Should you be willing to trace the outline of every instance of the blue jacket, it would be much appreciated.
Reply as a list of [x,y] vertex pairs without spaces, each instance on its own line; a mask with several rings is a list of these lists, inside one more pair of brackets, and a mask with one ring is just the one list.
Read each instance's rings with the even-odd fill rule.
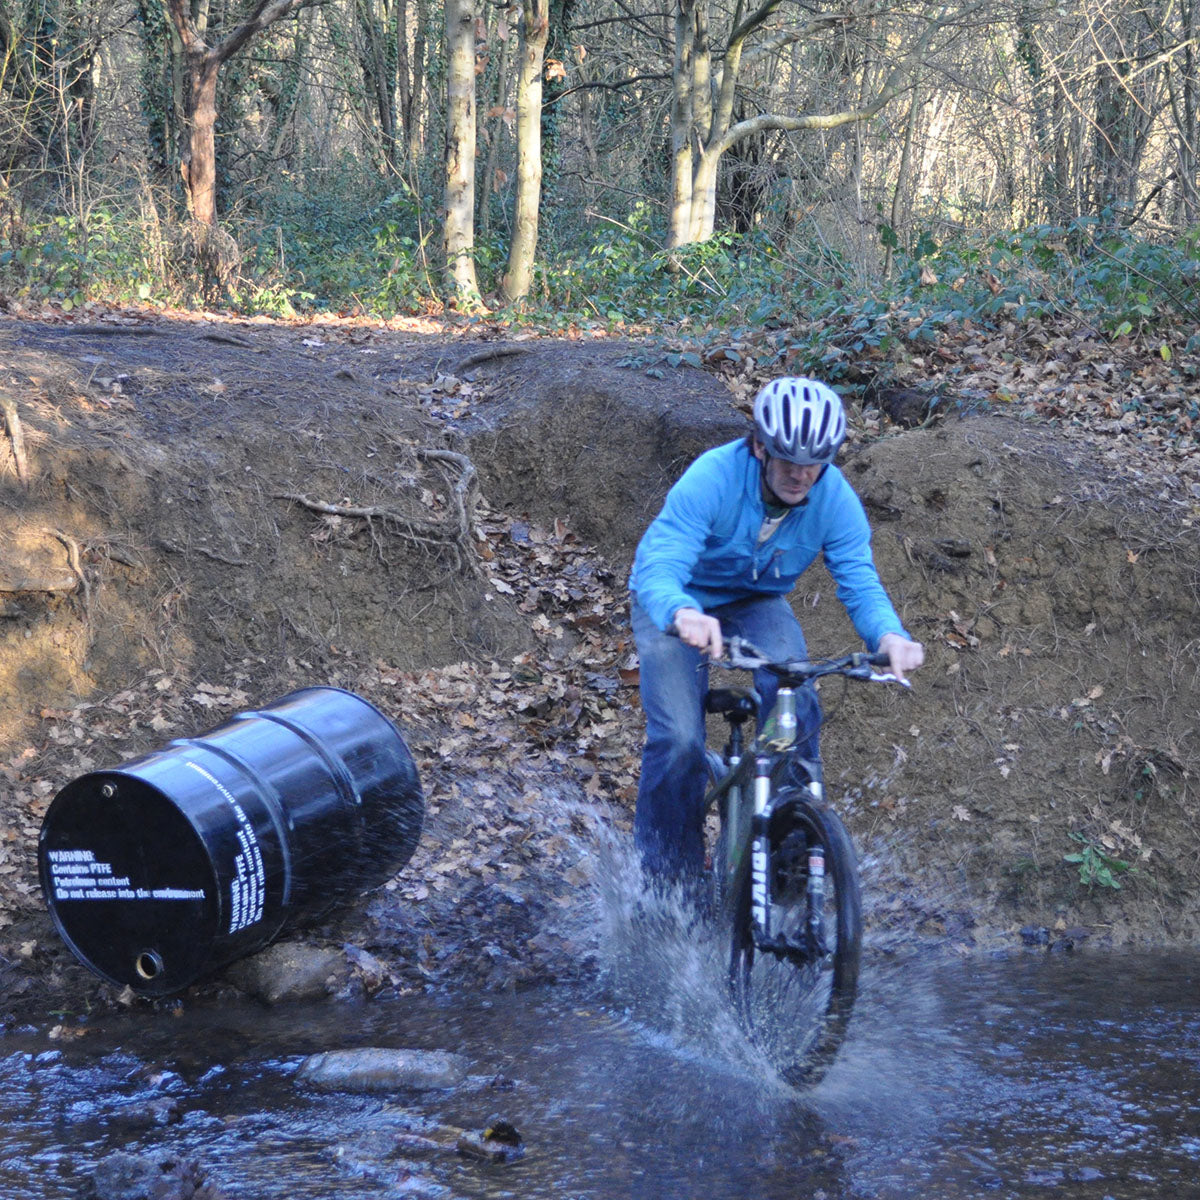
[[862,504],[839,469],[828,465],[802,504],[793,509],[763,544],[756,542],[767,512],[760,487],[761,467],[744,438],[709,450],[693,462],[667,495],[662,510],[647,529],[638,546],[629,583],[639,602],[656,624],[665,631],[679,607],[692,607],[703,611],[755,595],[786,595],[818,554],[823,554],[840,598],[867,647],[873,651],[884,633],[906,633],[878,577],[870,549],[871,532]]

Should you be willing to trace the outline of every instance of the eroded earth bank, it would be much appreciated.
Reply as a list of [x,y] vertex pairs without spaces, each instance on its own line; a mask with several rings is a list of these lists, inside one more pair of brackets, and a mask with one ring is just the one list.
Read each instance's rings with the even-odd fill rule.
[[[53,930],[36,881],[36,839],[48,801],[70,780],[204,730],[303,685],[332,684],[364,695],[400,725],[418,762],[429,812],[417,855],[395,878],[296,937],[326,955],[328,987],[345,995],[455,985],[507,988],[591,971],[587,902],[605,846],[628,839],[641,730],[623,579],[635,542],[672,479],[700,449],[745,432],[744,389],[616,340],[491,340],[431,327],[303,326],[124,319],[84,324],[0,321],[0,389],[11,415],[0,448],[0,1014],[82,1010],[122,999],[74,961]],[[946,417],[909,430],[857,416],[842,462],[872,517],[880,573],[929,658],[911,693],[834,689],[824,695],[832,794],[863,852],[871,945],[886,950],[923,946],[967,954],[998,947],[1181,943],[1196,937],[1200,839],[1194,818],[1200,749],[1198,460],[1164,455],[1130,427],[1101,431],[945,406]],[[827,575],[814,568],[793,598],[815,653],[856,647]],[[197,986],[197,995],[256,986],[243,968]]]

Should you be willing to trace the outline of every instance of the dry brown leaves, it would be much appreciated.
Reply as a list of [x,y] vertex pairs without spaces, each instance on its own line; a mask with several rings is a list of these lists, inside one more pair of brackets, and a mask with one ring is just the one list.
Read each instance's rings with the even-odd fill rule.
[[[556,810],[548,793],[632,804],[641,737],[631,702],[637,677],[626,669],[632,648],[626,624],[624,586],[590,547],[581,544],[563,520],[546,529],[481,508],[474,532],[479,559],[494,592],[512,598],[529,619],[536,647],[509,662],[463,662],[417,672],[403,671],[386,662],[357,663],[346,655],[330,671],[329,683],[355,691],[397,720],[417,761],[432,816],[448,810],[463,814],[459,836],[424,844],[408,870],[389,886],[411,902],[461,889],[473,880],[517,881],[528,871],[552,870],[561,857],[570,819]],[[11,923],[13,914],[40,904],[34,857],[41,820],[59,788],[87,771],[115,766],[178,737],[194,736],[247,707],[258,662],[232,664],[228,680],[218,683],[151,671],[135,685],[109,697],[44,711],[39,742],[0,764],[0,774],[23,819],[0,836],[0,926]],[[312,684],[312,664],[296,661],[294,686]]]
[[[968,319],[939,326],[936,344],[910,342],[901,337],[885,357],[876,347],[864,350],[839,382],[851,384],[850,398],[866,382],[925,389],[938,397],[931,420],[954,411],[995,408],[1027,420],[1060,428],[1102,447],[1117,474],[1162,481],[1163,488],[1184,501],[1181,521],[1190,528],[1200,521],[1200,361],[1185,349],[1194,328],[1112,338],[1067,317],[1020,321],[1008,320],[990,328]],[[706,352],[705,362],[725,378],[739,406],[748,412],[756,389],[787,362],[790,343],[809,345],[822,343],[819,325],[744,332],[737,344]],[[893,431],[887,416],[868,405],[851,405],[851,440],[870,440]],[[835,345],[844,331],[827,321],[829,345]]]

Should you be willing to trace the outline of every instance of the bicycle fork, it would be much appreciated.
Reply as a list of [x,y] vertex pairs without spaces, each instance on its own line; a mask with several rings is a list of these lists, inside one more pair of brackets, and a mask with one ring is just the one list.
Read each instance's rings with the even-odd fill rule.
[[[755,943],[763,949],[794,953],[801,947],[776,937],[771,925],[772,896],[772,859],[770,845],[770,824],[773,813],[771,779],[772,759],[768,756],[756,756],[753,798],[751,869],[751,915]],[[818,841],[807,847],[805,951],[809,957],[818,958],[829,954],[824,925],[825,868],[824,848]],[[820,782],[812,781],[808,789],[817,802],[823,797]]]
[[760,755],[756,757],[753,797],[751,872],[751,913],[756,941],[769,942],[772,936],[770,924],[772,897],[770,875],[769,823],[771,814],[770,757]]

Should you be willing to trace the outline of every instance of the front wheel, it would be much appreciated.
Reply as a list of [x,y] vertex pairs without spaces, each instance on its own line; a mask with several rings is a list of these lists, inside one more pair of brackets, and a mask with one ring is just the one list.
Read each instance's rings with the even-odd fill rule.
[[[794,787],[780,793],[770,828],[771,891],[771,947],[755,946],[750,918],[751,886],[749,861],[736,884],[729,979],[734,1000],[751,1036],[788,1084],[808,1086],[818,1081],[830,1066],[846,1034],[856,994],[861,954],[862,916],[856,857],[848,832],[836,814]],[[824,902],[815,899],[809,884],[810,851],[824,851]]]

